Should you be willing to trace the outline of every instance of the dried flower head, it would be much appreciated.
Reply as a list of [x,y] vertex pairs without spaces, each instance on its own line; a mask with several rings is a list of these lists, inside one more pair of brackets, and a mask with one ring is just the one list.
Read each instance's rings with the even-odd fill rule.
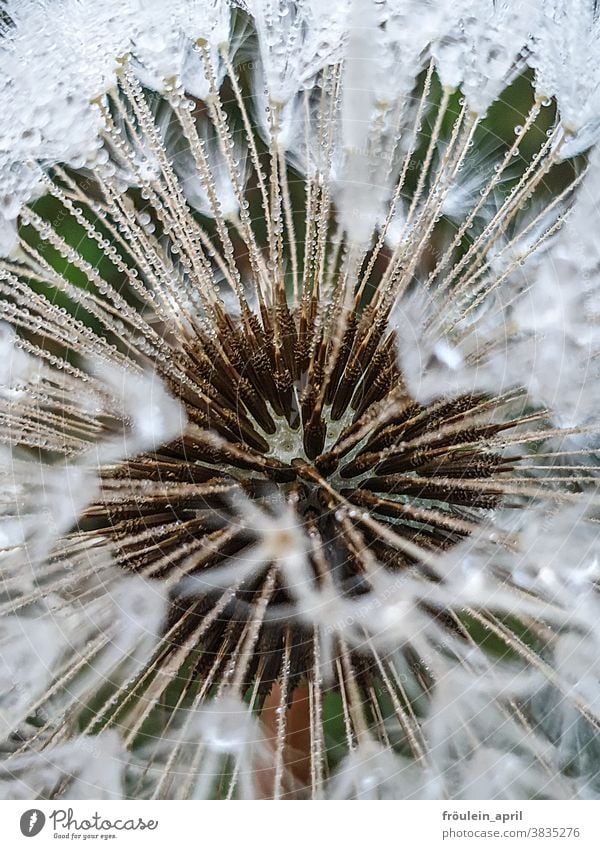
[[0,373],[3,580],[0,719],[5,756],[0,781],[4,796],[107,797],[557,798],[595,796],[600,788],[598,741],[596,495],[599,256],[591,222],[597,222],[599,89],[571,83],[582,57],[595,68],[598,20],[593,2],[342,0],[323,10],[315,0],[179,0],[157,3],[7,2],[2,47],[4,138],[1,148]]

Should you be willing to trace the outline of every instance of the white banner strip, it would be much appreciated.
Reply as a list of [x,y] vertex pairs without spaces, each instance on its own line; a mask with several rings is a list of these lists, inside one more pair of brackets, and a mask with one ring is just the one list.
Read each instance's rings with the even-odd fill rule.
[[4,847],[55,847],[71,843],[128,847],[148,847],[226,849],[233,847],[264,849],[276,844],[284,849],[374,849],[378,845],[432,849],[439,847],[470,847],[480,849],[502,846],[512,849],[549,845],[563,849],[598,849],[600,807],[598,802],[361,802],[318,802],[293,804],[266,802],[209,802],[5,801],[0,803],[0,844]]

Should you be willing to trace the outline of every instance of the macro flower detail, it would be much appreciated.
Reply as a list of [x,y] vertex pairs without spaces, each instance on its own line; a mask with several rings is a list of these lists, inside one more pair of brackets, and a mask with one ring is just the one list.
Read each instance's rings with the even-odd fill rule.
[[598,259],[593,224],[598,222],[597,104],[590,95],[584,113],[565,79],[581,61],[565,30],[594,50],[595,3],[350,1],[322,10],[314,0],[188,0],[147,4],[63,0],[6,4],[0,59],[8,81],[0,94],[7,118],[0,154],[0,306],[1,564],[0,671],[1,793],[10,798],[174,798],[591,798],[599,794],[597,643],[597,493]]

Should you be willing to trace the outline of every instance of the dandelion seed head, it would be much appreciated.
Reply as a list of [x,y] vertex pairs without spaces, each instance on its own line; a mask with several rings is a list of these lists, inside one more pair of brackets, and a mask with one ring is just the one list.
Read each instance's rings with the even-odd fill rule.
[[[5,584],[2,597],[3,682],[17,681],[0,703],[10,792],[84,796],[92,790],[148,798],[365,798],[588,797],[600,788],[593,757],[598,698],[591,647],[597,644],[595,468],[598,340],[597,246],[587,233],[596,218],[595,107],[568,78],[578,67],[577,38],[593,54],[596,17],[587,4],[500,2],[419,3],[403,0],[337,2],[323,10],[312,0],[248,0],[235,6],[216,0],[144,4],[61,0],[53,14],[44,2],[9,3],[0,59],[7,81],[0,94],[7,118],[7,144],[2,146],[0,301],[0,470],[7,481],[0,507]],[[489,115],[524,90],[524,112],[495,131]],[[110,746],[94,767],[83,762],[84,742]],[[340,732],[332,746],[325,723],[334,710]]]

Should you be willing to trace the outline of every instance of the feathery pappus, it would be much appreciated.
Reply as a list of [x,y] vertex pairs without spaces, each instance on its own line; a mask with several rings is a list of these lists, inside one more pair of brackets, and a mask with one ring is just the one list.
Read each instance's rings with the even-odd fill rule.
[[165,3],[8,0],[1,17],[3,143],[0,147],[0,424],[1,448],[0,793],[6,798],[595,798],[600,790],[597,496],[600,209],[598,16],[593,2],[342,0],[322,9],[315,0],[175,0]]

